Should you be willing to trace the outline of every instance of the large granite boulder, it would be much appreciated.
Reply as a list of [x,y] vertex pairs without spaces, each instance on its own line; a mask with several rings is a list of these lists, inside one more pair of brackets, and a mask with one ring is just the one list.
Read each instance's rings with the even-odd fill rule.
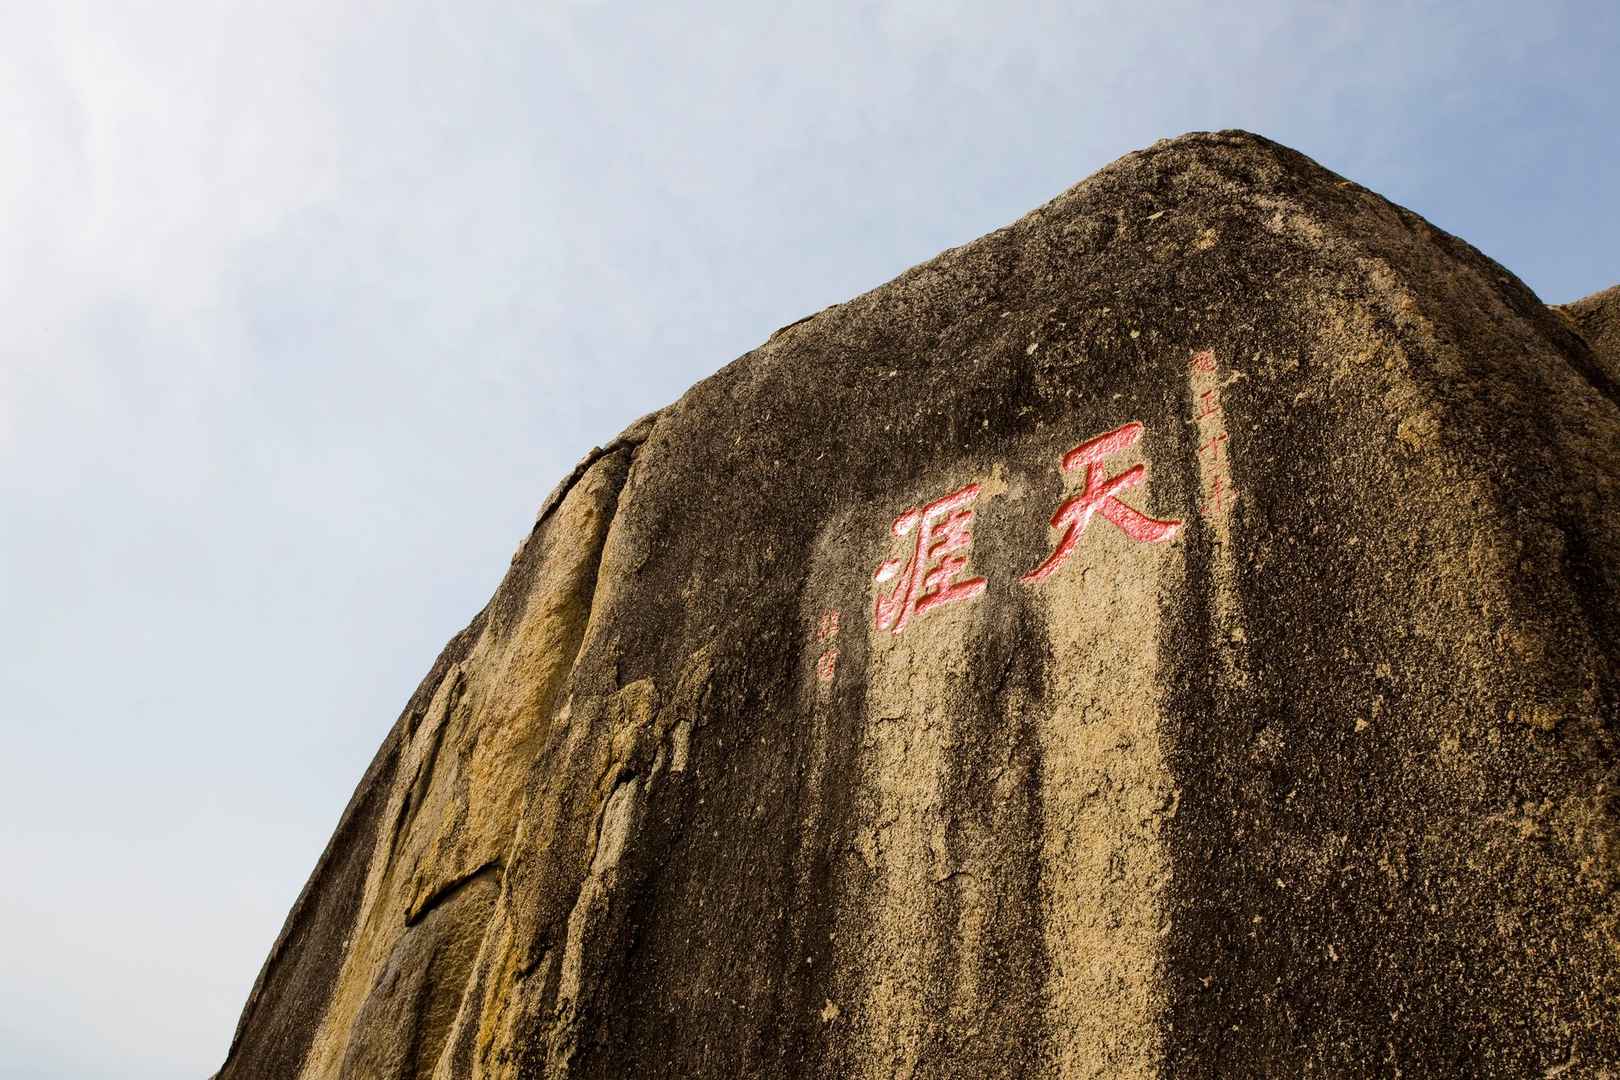
[[1189,135],[1125,157],[1012,225],[788,328],[588,456],[548,499],[491,602],[447,647],[384,741],[263,968],[221,1077],[634,1077],[1615,1076],[1620,1070],[1620,406],[1611,293],[1557,312],[1488,257],[1394,204],[1261,137],[1231,132]]

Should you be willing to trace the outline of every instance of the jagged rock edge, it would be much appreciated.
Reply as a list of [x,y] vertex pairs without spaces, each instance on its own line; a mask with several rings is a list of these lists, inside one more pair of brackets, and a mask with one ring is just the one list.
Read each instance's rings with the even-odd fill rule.
[[[339,857],[350,849],[344,842],[356,828],[356,819],[369,800],[391,785],[406,727],[415,728],[446,676],[465,658],[487,625],[492,610],[502,596],[529,543],[557,507],[597,461],[625,448],[631,451],[631,465],[636,451],[646,440],[667,407],[644,415],[607,443],[591,449],[551,491],[538,509],[533,526],[512,558],[513,567],[478,613],[445,645],[395,721],[352,794],[334,830],[281,927],[249,993],[222,1064],[212,1076],[221,1078],[235,1061],[249,1027],[292,942],[305,925],[305,916],[317,900],[317,885]],[[443,887],[405,919],[408,926],[426,916],[432,908],[493,868],[504,869],[504,860],[493,860]],[[317,1019],[324,1015],[336,978],[321,988],[320,1002],[304,1004]],[[302,1036],[301,1061],[317,1031],[314,1026]],[[391,850],[405,821],[394,822],[388,844]],[[355,854],[373,854],[373,846],[354,845]],[[414,800],[407,798],[403,812],[408,816],[414,809]],[[348,925],[351,930],[358,911],[348,912]],[[386,826],[378,819],[372,826],[378,833]],[[623,486],[615,494],[615,517]],[[603,550],[596,552],[598,571]],[[569,660],[570,670],[578,655]]]

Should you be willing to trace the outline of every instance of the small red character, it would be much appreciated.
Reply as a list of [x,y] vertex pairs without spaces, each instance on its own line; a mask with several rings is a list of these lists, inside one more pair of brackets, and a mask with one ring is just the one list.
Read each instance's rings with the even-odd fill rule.
[[816,670],[819,680],[824,683],[830,683],[835,676],[839,657],[839,651],[836,647],[825,652],[819,657]]
[[[1205,501],[1201,508],[1201,512],[1207,517],[1212,516],[1214,511],[1222,509],[1235,500],[1236,491],[1224,486],[1220,475],[1215,475],[1211,480],[1211,486],[1210,499]],[[1222,496],[1224,491],[1228,498],[1223,502]]]
[[839,612],[835,610],[828,610],[823,613],[819,622],[817,633],[817,640],[824,642],[836,637],[839,631],[840,619]]
[[1199,399],[1204,402],[1203,410],[1196,414],[1194,420],[1200,420],[1206,417],[1218,414],[1221,410],[1221,404],[1214,390],[1202,392]]
[[1223,444],[1229,437],[1227,433],[1222,432],[1200,446],[1198,450],[1199,454],[1209,451],[1212,457],[1212,462],[1219,462]]
[[1144,430],[1142,423],[1134,421],[1081,444],[1067,453],[1062,460],[1062,468],[1067,471],[1085,467],[1085,488],[1080,494],[1062,504],[1050,521],[1053,527],[1064,527],[1066,531],[1047,560],[1022,578],[1027,582],[1039,582],[1051,574],[1070,556],[1094,514],[1099,513],[1133,539],[1142,542],[1163,542],[1172,539],[1180,530],[1182,522],[1152,519],[1120,501],[1117,495],[1140,484],[1145,477],[1145,467],[1139,464],[1116,476],[1103,478],[1100,465],[1104,458],[1129,448],[1138,441]]
[[1216,360],[1213,350],[1202,350],[1192,354],[1189,361],[1189,367],[1204,373],[1213,373],[1216,369]]
[[880,584],[898,577],[898,584],[886,597],[880,588],[875,603],[875,628],[900,633],[913,616],[943,604],[972,599],[987,589],[986,578],[974,578],[952,583],[951,579],[963,569],[968,558],[962,553],[971,546],[971,524],[975,512],[969,508],[981,489],[975,482],[920,508],[911,508],[894,520],[892,534],[902,538],[915,531],[916,538],[909,560],[892,559],[882,562],[874,574],[874,581]]

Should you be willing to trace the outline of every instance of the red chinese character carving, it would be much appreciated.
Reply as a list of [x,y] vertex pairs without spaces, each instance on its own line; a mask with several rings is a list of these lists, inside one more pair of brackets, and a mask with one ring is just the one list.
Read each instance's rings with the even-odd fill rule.
[[1196,414],[1194,420],[1200,420],[1206,417],[1219,414],[1221,410],[1221,405],[1215,390],[1202,392],[1199,399],[1204,402],[1203,410]]
[[840,623],[840,616],[837,610],[828,610],[823,613],[819,622],[817,633],[817,640],[825,642],[838,635]]
[[1202,350],[1192,354],[1189,361],[1189,366],[1201,372],[1210,373],[1216,371],[1216,360],[1213,350]]
[[816,670],[819,680],[824,683],[831,682],[835,676],[840,653],[836,647],[825,652],[819,657]]
[[1145,477],[1145,466],[1139,464],[1116,476],[1103,478],[1100,465],[1106,457],[1129,448],[1138,441],[1144,430],[1142,423],[1134,421],[1081,444],[1067,453],[1061,461],[1065,472],[1085,466],[1085,487],[1080,494],[1062,504],[1051,520],[1052,527],[1065,527],[1064,534],[1047,560],[1022,578],[1027,582],[1038,582],[1049,576],[1070,556],[1094,514],[1099,513],[1133,539],[1142,542],[1162,542],[1170,540],[1179,532],[1182,522],[1152,519],[1119,500],[1116,495],[1140,484]]
[[874,574],[874,581],[880,584],[899,577],[898,585],[886,596],[879,588],[875,604],[875,628],[900,633],[912,617],[944,604],[971,599],[986,590],[987,579],[975,578],[951,583],[951,579],[962,570],[968,560],[962,553],[971,546],[971,524],[975,512],[969,508],[981,489],[974,483],[919,508],[911,508],[894,520],[892,534],[902,538],[915,531],[916,538],[909,560],[892,559],[882,562]]

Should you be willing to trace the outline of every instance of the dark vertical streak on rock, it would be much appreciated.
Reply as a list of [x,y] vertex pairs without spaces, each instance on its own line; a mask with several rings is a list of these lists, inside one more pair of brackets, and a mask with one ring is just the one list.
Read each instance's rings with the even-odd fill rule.
[[1211,644],[1214,639],[1213,529],[1197,512],[1202,486],[1197,450],[1197,428],[1189,428],[1182,418],[1195,412],[1190,387],[1177,367],[1177,412],[1162,426],[1174,450],[1156,459],[1157,470],[1172,471],[1192,511],[1182,541],[1182,588],[1165,590],[1160,594],[1159,648],[1164,674],[1164,755],[1180,797],[1177,815],[1166,824],[1165,836],[1171,879],[1167,898],[1171,931],[1166,944],[1163,1076],[1168,1080],[1187,1075],[1199,1056],[1201,976],[1215,967],[1221,935],[1218,914],[1200,902],[1207,879],[1225,856],[1214,844],[1228,826],[1217,787],[1222,775],[1214,766],[1224,729],[1216,720],[1216,658]]
[[[1374,661],[1395,651],[1360,627],[1360,610],[1389,601],[1369,591],[1374,557],[1388,557],[1387,540],[1364,512],[1370,495],[1350,478],[1373,473],[1368,463],[1352,456],[1347,435],[1363,419],[1342,401],[1292,401],[1290,386],[1252,383],[1225,402],[1233,435],[1232,476],[1242,498],[1233,517],[1231,553],[1192,544],[1203,560],[1189,565],[1188,622],[1197,626],[1194,669],[1179,671],[1171,766],[1183,793],[1172,836],[1171,1034],[1165,1064],[1169,1076],[1220,1076],[1224,1062],[1264,1062],[1264,1075],[1298,1075],[1328,1067],[1364,1074],[1386,1067],[1390,983],[1403,977],[1383,969],[1392,903],[1387,876],[1344,868],[1383,841],[1401,786],[1381,739],[1352,740],[1357,710],[1369,704]],[[1299,356],[1309,351],[1309,328],[1283,324],[1257,345],[1269,353]],[[1400,1063],[1454,1069],[1467,1059],[1467,1047],[1438,1038],[1419,1056]],[[1214,619],[1216,587],[1230,589],[1240,626]],[[1232,577],[1219,587],[1214,579],[1217,558]],[[1332,957],[1353,953],[1359,962],[1339,965]],[[1414,941],[1413,956],[1429,947]]]
[[1594,547],[1588,523],[1567,516],[1559,525],[1564,540],[1562,570],[1585,621],[1587,634],[1604,660],[1595,666],[1598,673],[1597,698],[1602,704],[1598,712],[1610,737],[1620,737],[1620,730],[1615,727],[1620,707],[1620,685],[1616,685],[1615,674],[1620,672],[1620,584],[1614,573],[1607,572]]
[[[922,1009],[929,1022],[919,1057],[917,1076],[1019,1077],[1044,1075],[1051,1052],[1045,1024],[1045,988],[1049,972],[1041,859],[1045,837],[1041,728],[1049,711],[1046,686],[1050,665],[1049,637],[1042,614],[1023,591],[1009,590],[1005,617],[977,620],[955,714],[937,719],[948,725],[950,734],[942,784],[948,865],[931,885],[930,922],[940,933],[930,945],[930,978]],[[963,922],[970,918],[979,922],[975,953],[963,956]],[[964,967],[973,973],[971,996],[961,984]]]
[[[1005,651],[999,659],[1000,686],[984,713],[1007,727],[1006,767],[1014,773],[1013,789],[1003,805],[985,808],[1001,859],[997,868],[995,901],[986,915],[986,930],[978,961],[978,999],[987,1010],[983,1018],[971,1018],[983,1028],[962,1047],[964,1057],[978,1055],[983,1076],[1038,1077],[1046,1074],[1052,1048],[1046,1024],[1046,986],[1053,960],[1048,954],[1042,874],[1046,825],[1044,817],[1044,753],[1040,731],[1052,712],[1047,690],[1050,668],[1050,637],[1042,615],[1026,595],[1018,594],[1012,618],[1002,623],[996,644]],[[968,778],[984,800],[997,788],[991,776]],[[959,1060],[951,1061],[946,1075],[961,1075]],[[989,769],[989,761],[973,761],[975,772]]]
[[[847,674],[835,681],[828,701],[817,704],[817,722],[826,724],[826,744],[820,761],[812,756],[810,725],[800,725],[794,744],[799,767],[790,805],[803,809],[814,800],[821,808],[807,828],[790,831],[791,864],[794,869],[782,934],[789,963],[773,980],[773,1026],[779,1057],[778,1068],[804,1075],[835,1075],[849,1070],[851,1064],[840,1057],[837,1036],[845,1030],[819,1015],[831,999],[835,934],[840,925],[839,913],[847,899],[840,884],[840,864],[854,857],[847,848],[853,830],[861,735],[868,721],[860,676],[868,660],[859,606],[850,617],[851,628],[838,636],[846,642],[840,660]],[[809,958],[809,976],[799,980],[790,976],[793,957]],[[801,670],[815,659],[807,655],[800,657]]]
[[[581,1078],[617,1076],[625,1058],[658,1062],[673,1075],[775,1076],[787,1058],[797,1068],[814,1053],[815,996],[829,975],[831,910],[824,888],[832,873],[825,838],[835,826],[823,821],[808,839],[798,811],[814,784],[848,791],[849,777],[814,777],[801,768],[809,759],[810,724],[800,723],[791,693],[806,664],[799,628],[778,613],[798,609],[791,599],[779,609],[738,613],[718,647],[704,707],[694,718],[688,771],[652,784],[643,812],[620,861],[614,904],[624,906],[620,940],[596,943],[600,964],[586,968],[591,998],[580,1002],[580,1042],[571,1075]],[[671,1027],[699,1024],[704,1039],[670,1042]],[[855,758],[840,746],[821,768],[849,770]],[[809,890],[797,886],[801,856],[813,862]],[[746,661],[737,655],[739,643],[747,643]],[[822,850],[801,851],[806,842]]]

